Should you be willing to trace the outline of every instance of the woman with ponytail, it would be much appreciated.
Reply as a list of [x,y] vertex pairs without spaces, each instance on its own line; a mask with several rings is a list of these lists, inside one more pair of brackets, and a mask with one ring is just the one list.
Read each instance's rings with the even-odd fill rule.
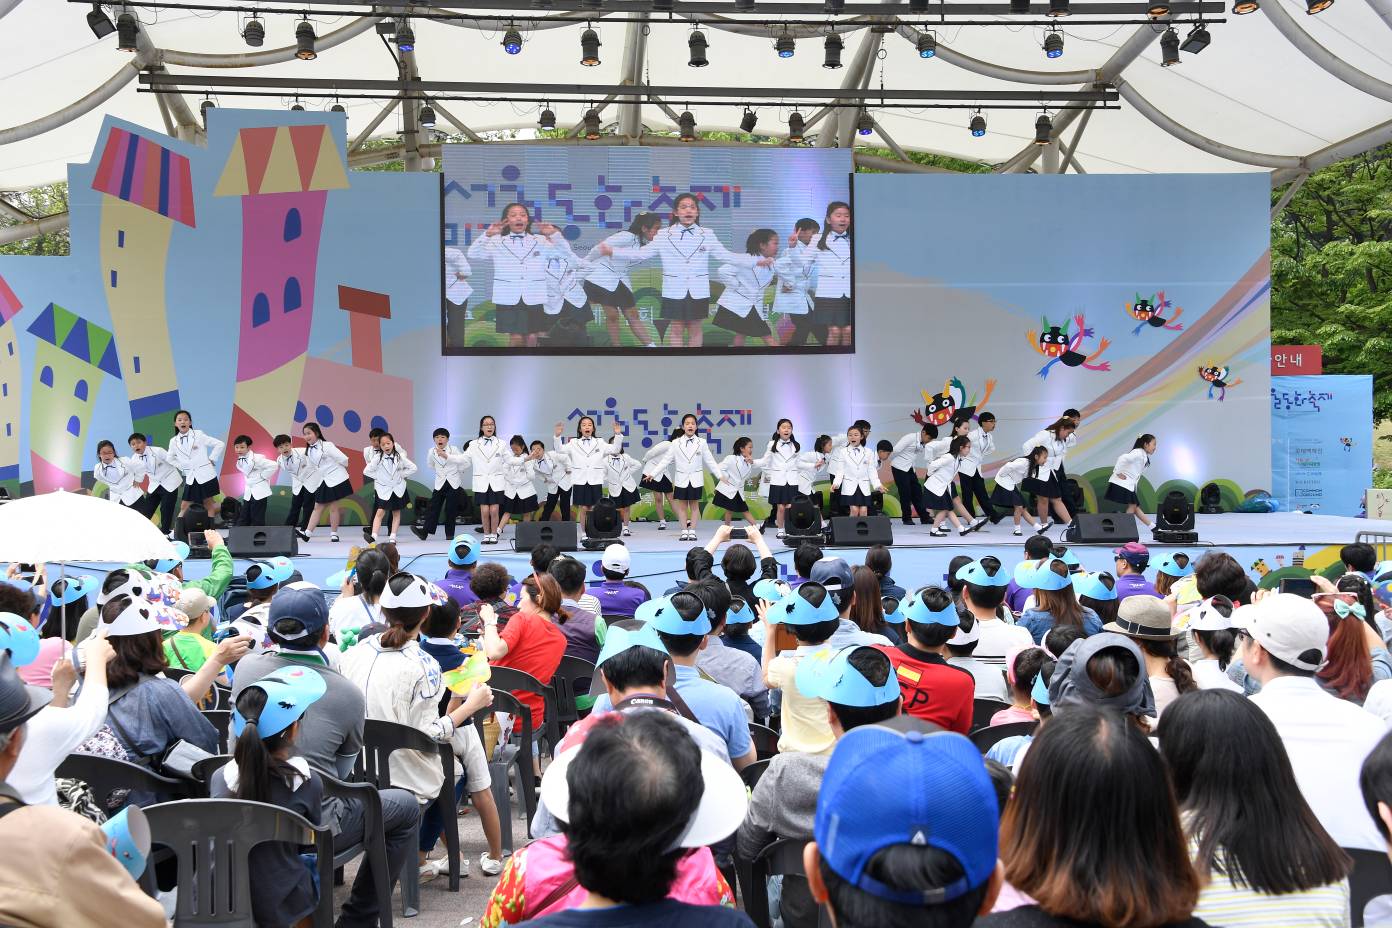
[[1193,678],[1199,689],[1219,689],[1242,693],[1244,688],[1228,677],[1226,671],[1235,658],[1237,643],[1237,633],[1231,617],[1235,607],[1231,600],[1224,596],[1216,595],[1203,601],[1190,612],[1189,630],[1201,658],[1192,664]]
[[392,571],[388,555],[374,547],[360,552],[349,580],[355,591],[339,596],[330,609],[329,620],[331,631],[336,641],[343,643],[346,632],[383,622],[379,602]]
[[1371,619],[1369,603],[1371,596],[1368,581],[1359,574],[1345,574],[1336,584],[1317,574],[1311,578],[1318,588],[1312,599],[1326,615],[1330,629],[1326,663],[1316,674],[1316,680],[1324,689],[1340,698],[1362,705],[1373,683],[1392,677],[1392,660],[1382,639]]
[[[304,711],[325,694],[326,682],[312,667],[284,667],[246,686],[235,701],[231,722],[235,743],[232,760],[215,773],[210,784],[211,798],[228,798],[271,804],[293,811],[316,825],[320,824],[323,793],[322,782],[305,759],[294,754],[294,743]],[[313,875],[316,871],[311,858],[301,857],[294,842],[265,842],[250,850],[249,861],[253,914],[256,925],[308,926],[316,907],[319,889]]]

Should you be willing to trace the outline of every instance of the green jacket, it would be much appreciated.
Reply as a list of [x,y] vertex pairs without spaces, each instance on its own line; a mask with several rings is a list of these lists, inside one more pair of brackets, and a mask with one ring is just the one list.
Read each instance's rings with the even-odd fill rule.
[[219,546],[211,551],[211,567],[208,577],[201,580],[184,582],[184,589],[200,589],[213,599],[218,600],[229,586],[233,576],[233,562],[230,554],[225,546]]

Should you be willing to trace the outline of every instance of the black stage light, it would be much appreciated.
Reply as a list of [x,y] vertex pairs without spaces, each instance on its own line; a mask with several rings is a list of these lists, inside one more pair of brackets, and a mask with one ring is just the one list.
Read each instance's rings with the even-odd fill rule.
[[137,48],[138,22],[132,14],[127,12],[119,15],[116,22],[116,28],[118,39],[118,49],[124,51],[135,52]]
[[263,45],[265,32],[263,23],[254,15],[245,25],[242,32],[242,36],[246,44],[250,47],[260,47]]
[[688,38],[689,56],[688,66],[696,68],[705,67],[709,64],[707,54],[708,42],[703,32],[695,29]]
[[794,56],[795,50],[795,41],[791,36],[784,34],[775,40],[775,47],[778,57],[783,58],[790,58]]
[[556,127],[556,114],[548,107],[540,112],[539,123],[539,127],[543,130],[554,130]]
[[1041,146],[1050,144],[1052,140],[1052,119],[1048,113],[1041,113],[1036,120],[1034,143]]
[[1198,512],[1202,514],[1219,514],[1223,513],[1221,491],[1217,484],[1210,482],[1201,489],[1199,500],[1200,504]]
[[1163,67],[1170,67],[1180,63],[1180,41],[1177,33],[1172,27],[1165,31],[1160,40],[1161,53],[1162,59],[1161,63]]
[[986,134],[987,128],[986,118],[979,110],[972,115],[969,124],[969,128],[973,137],[982,137]]
[[395,41],[400,52],[414,52],[416,43],[413,30],[408,21],[403,21],[397,29],[395,35]]
[[821,543],[825,541],[822,514],[815,501],[810,496],[800,496],[790,504],[785,514],[784,529],[784,543],[789,547],[796,547],[804,542]]
[[696,136],[696,121],[693,114],[689,111],[685,111],[680,114],[678,122],[680,136],[680,140],[684,142],[690,142],[695,140]]
[[87,15],[87,24],[97,39],[101,39],[115,31],[116,27],[98,3],[94,3],[91,10]]
[[752,134],[757,124],[757,115],[752,109],[746,108],[741,121],[740,127],[743,132]]
[[823,67],[827,69],[839,69],[843,66],[841,58],[844,46],[844,42],[838,34],[832,33],[826,36],[824,43],[825,54]]
[[592,108],[585,113],[583,120],[585,136],[586,140],[596,140],[601,137],[599,116],[597,111]]
[[1168,493],[1158,508],[1155,526],[1151,535],[1155,541],[1166,544],[1192,544],[1198,542],[1198,535],[1194,528],[1195,524],[1193,503],[1184,492],[1176,490]]
[[588,550],[601,549],[621,537],[622,525],[617,508],[608,498],[601,500],[592,507],[586,519],[584,547]]
[[306,19],[301,21],[296,27],[295,34],[297,48],[296,57],[301,60],[313,60],[318,56],[315,47],[317,38],[312,24]]
[[1056,31],[1051,31],[1045,36],[1043,47],[1047,58],[1054,59],[1062,57],[1064,52],[1064,38],[1062,34]]
[[581,65],[589,67],[598,66],[601,62],[599,55],[600,40],[596,31],[588,27],[582,34],[581,38],[582,54]]
[[789,134],[788,139],[790,143],[800,143],[804,141],[805,122],[803,117],[800,112],[795,111],[788,117],[788,124]]
[[418,122],[421,127],[425,129],[434,129],[437,123],[437,117],[433,108],[427,103],[421,106],[418,115]]
[[1204,24],[1200,22],[1192,28],[1180,46],[1182,51],[1193,54],[1197,54],[1207,47],[1211,41],[1210,35]]

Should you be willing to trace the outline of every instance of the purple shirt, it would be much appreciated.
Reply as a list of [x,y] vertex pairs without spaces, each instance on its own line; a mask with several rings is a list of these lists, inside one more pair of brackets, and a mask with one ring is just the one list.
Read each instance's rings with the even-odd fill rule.
[[590,591],[601,603],[601,614],[605,616],[616,616],[633,617],[638,606],[649,599],[649,595],[642,589],[629,585],[623,581],[612,581],[606,580],[601,583],[590,587]]
[[1157,598],[1162,598],[1153,585],[1141,574],[1126,574],[1117,577],[1115,588],[1119,602],[1129,596],[1138,595],[1146,595]]
[[478,598],[470,588],[469,583],[472,573],[471,569],[450,567],[443,579],[437,581],[437,585],[443,590],[461,607],[478,602]]
[[1023,611],[1024,604],[1034,590],[1018,586],[1012,579],[1007,586],[1006,600],[1012,612],[1018,615]]

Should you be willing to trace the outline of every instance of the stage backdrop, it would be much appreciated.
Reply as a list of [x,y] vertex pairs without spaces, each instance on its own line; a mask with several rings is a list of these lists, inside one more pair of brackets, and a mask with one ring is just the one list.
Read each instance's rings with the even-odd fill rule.
[[1312,376],[1274,376],[1271,383],[1272,447],[1272,494],[1284,509],[1307,511],[1324,515],[1356,516],[1363,513],[1365,492],[1371,485],[1373,465],[1372,443],[1373,439],[1372,379],[1371,375],[1316,375]]
[[[190,409],[199,428],[224,439],[245,431],[269,455],[271,436],[315,419],[353,458],[355,487],[368,429],[390,428],[419,463],[436,425],[467,439],[483,413],[496,415],[501,433],[549,438],[554,424],[587,414],[628,427],[630,451],[637,456],[692,410],[722,455],[740,434],[766,440],[779,416],[792,417],[804,444],[861,416],[873,421],[872,441],[915,431],[926,401],[990,407],[999,417],[997,462],[1067,406],[1083,408],[1086,420],[1067,467],[1098,496],[1113,461],[1142,430],[1157,433],[1161,443],[1141,497],[1222,477],[1230,495],[1270,487],[1266,175],[1042,176],[859,175],[855,178],[857,326],[854,354],[630,357],[441,356],[440,176],[347,172],[344,120],[324,113],[211,109],[207,148],[183,144],[149,129],[108,119],[87,163],[70,167],[72,255],[60,258],[0,258],[0,476],[12,491],[88,485],[98,439],[110,437],[121,451],[133,427],[167,443],[175,409]],[[1044,332],[1075,352],[1052,363],[1038,352]],[[227,460],[224,487],[239,492],[242,483]]]

